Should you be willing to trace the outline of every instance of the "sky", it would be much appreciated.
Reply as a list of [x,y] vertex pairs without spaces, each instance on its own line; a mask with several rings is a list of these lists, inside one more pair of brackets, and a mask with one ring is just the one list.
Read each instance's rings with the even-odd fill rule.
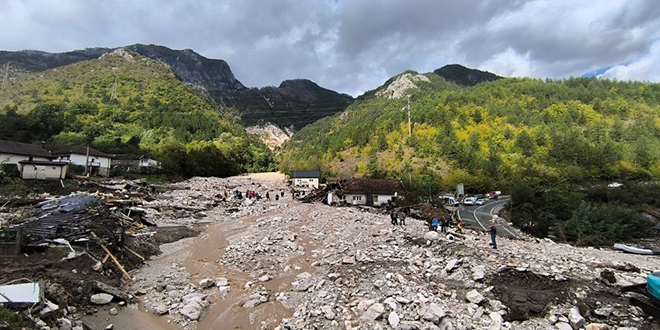
[[137,43],[162,45],[175,49],[191,49],[204,56],[227,61],[237,79],[249,87],[277,86],[285,79],[307,78],[323,87],[356,96],[379,86],[392,76],[406,70],[429,72],[448,64],[456,63],[505,76],[551,78],[588,75],[623,80],[660,81],[660,3],[656,0],[459,0],[455,1],[439,0],[200,0],[193,1],[155,0],[109,0],[99,1],[77,0],[0,0],[0,50],[14,51],[27,49],[61,52],[92,47],[118,47]]

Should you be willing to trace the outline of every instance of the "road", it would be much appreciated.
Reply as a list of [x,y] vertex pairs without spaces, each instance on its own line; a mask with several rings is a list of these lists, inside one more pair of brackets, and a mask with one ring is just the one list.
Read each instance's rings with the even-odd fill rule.
[[[496,200],[488,200],[482,205],[467,206],[461,205],[458,210],[458,215],[463,221],[466,228],[468,228],[483,231],[488,231],[492,217],[510,200],[510,196],[502,196]],[[521,236],[520,230],[503,223],[497,225],[498,235],[504,235],[513,238],[517,238]]]

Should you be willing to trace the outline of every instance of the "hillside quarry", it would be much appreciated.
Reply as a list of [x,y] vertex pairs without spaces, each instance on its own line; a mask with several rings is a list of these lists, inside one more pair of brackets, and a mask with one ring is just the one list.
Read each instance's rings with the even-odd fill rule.
[[[385,211],[348,207],[336,208],[321,204],[304,204],[292,199],[281,180],[261,177],[197,178],[176,184],[144,206],[159,226],[185,225],[203,229],[200,235],[160,246],[163,254],[148,261],[146,266],[132,272],[134,282],[125,282],[123,288],[140,298],[141,303],[120,307],[117,317],[102,309],[84,321],[102,328],[113,322],[116,328],[129,329],[138,320],[152,320],[150,327],[164,329],[470,329],[658,329],[658,321],[644,315],[640,309],[628,305],[626,296],[620,293],[621,286],[644,282],[647,273],[658,270],[658,257],[626,254],[607,249],[582,248],[531,238],[520,240],[499,239],[498,250],[489,249],[487,234],[470,231],[450,239],[428,232],[424,221],[408,218],[405,226],[392,226]],[[271,199],[235,201],[233,206],[217,202],[226,192],[248,190],[270,195]],[[179,217],[154,211],[164,205],[204,210],[205,217]],[[161,315],[167,322],[160,322],[147,314]],[[275,192],[283,192],[283,197],[275,200]]]

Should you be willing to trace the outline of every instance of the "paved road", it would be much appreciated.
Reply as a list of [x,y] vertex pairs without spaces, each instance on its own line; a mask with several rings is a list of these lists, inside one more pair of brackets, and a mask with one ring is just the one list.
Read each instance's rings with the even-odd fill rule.
[[[502,208],[504,204],[510,200],[510,196],[500,196],[500,198],[496,200],[488,200],[482,205],[467,206],[463,205],[459,206],[458,215],[463,221],[466,228],[483,231],[488,231],[492,217]],[[521,236],[520,230],[505,224],[498,224],[497,229],[498,235],[503,235],[514,238]]]

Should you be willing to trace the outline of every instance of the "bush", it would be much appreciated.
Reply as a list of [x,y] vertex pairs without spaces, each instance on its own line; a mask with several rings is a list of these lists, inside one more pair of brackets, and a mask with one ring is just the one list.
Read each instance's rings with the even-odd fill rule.
[[615,243],[637,238],[647,237],[652,234],[652,223],[647,219],[630,209],[617,205],[593,205],[583,201],[573,212],[571,219],[559,225],[559,231],[565,240],[573,242],[579,245],[609,246]]

